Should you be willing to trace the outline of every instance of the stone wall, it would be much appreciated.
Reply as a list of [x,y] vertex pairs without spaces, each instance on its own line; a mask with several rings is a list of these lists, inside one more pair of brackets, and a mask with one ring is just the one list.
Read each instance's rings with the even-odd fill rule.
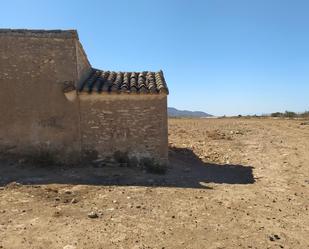
[[98,154],[99,158],[104,158],[113,155],[115,151],[128,152],[129,156],[139,159],[146,157],[154,158],[161,163],[167,163],[168,157],[168,149],[167,112],[167,99],[166,95],[120,94],[103,94],[94,93],[90,94],[80,94],[81,116],[82,148],[84,153],[94,152]]
[[78,86],[88,78],[90,73],[91,73],[92,69],[87,57],[86,53],[85,53],[83,48],[80,42],[77,39],[76,44],[76,52],[77,70],[77,76],[78,80],[77,85]]
[[64,85],[73,85],[77,83],[76,64],[76,42],[77,36],[76,32],[37,32],[0,30],[0,37],[0,151],[5,153],[30,154],[34,155],[43,151],[56,152],[55,155],[64,160],[68,159],[72,161],[79,158],[80,145],[79,106],[77,100],[71,102],[67,100],[63,92]]
[[146,157],[155,159],[161,163],[167,163],[168,156],[167,125],[167,98],[165,94],[116,94],[82,93],[77,95],[76,87],[89,76],[91,66],[79,41],[76,31],[48,31],[6,30],[0,30],[0,153],[5,153],[33,157],[50,154],[56,160],[70,163],[79,162],[82,156],[93,151],[101,158],[112,156],[116,151],[127,152],[130,156],[139,159]]

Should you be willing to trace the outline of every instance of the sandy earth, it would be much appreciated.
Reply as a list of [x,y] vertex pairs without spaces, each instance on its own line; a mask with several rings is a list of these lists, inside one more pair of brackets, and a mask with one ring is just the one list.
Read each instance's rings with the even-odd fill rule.
[[[113,165],[98,167],[91,166],[64,168],[58,166],[41,168],[22,161],[16,162],[6,159],[1,159],[0,166],[0,248],[45,248],[77,249],[84,248],[210,248],[309,248],[309,125],[298,120],[248,119],[169,119],[170,158],[171,164],[167,174],[163,176],[144,173],[137,169],[123,168]],[[92,211],[99,217],[89,219],[88,214]]]

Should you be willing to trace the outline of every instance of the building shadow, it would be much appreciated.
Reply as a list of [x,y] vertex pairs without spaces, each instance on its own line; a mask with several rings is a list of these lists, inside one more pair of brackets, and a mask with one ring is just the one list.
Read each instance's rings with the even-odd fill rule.
[[82,184],[104,186],[110,186],[114,185],[121,186],[143,186],[166,187],[193,188],[202,188],[210,189],[209,183],[224,184],[252,184],[255,182],[252,171],[253,167],[240,165],[226,164],[204,163],[191,149],[171,147],[169,153],[170,164],[167,173],[163,175],[152,174],[141,171],[140,169],[115,166],[110,166],[96,167],[92,165],[64,166],[56,165],[42,167],[21,162],[17,162],[9,159],[1,159],[0,164],[0,186],[5,186],[12,182],[16,182],[26,185],[49,184]]

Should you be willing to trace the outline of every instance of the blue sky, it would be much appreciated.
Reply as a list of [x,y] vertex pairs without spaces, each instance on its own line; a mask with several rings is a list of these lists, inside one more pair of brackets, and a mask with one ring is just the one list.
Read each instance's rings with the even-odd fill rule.
[[169,105],[179,109],[200,110],[216,115],[257,114],[288,110],[300,112],[309,109],[309,0],[303,0],[161,0],[132,0],[88,1],[74,0],[28,1],[4,0],[1,3],[0,28],[77,29],[82,43],[93,66],[105,70],[134,71],[143,70],[163,70],[170,90]]

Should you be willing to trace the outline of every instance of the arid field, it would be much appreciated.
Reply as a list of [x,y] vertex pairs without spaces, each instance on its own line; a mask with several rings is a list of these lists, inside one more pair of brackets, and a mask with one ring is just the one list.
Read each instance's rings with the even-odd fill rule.
[[121,167],[113,164],[101,165],[88,165],[69,167],[33,165],[25,160],[2,158],[0,162],[0,248],[29,249],[34,248],[69,249],[120,248],[151,249],[190,248],[207,249],[240,248],[285,248],[296,249],[309,248],[309,121],[301,120],[245,118],[225,119],[169,119],[170,166],[166,175],[156,175],[147,173],[135,168]]

